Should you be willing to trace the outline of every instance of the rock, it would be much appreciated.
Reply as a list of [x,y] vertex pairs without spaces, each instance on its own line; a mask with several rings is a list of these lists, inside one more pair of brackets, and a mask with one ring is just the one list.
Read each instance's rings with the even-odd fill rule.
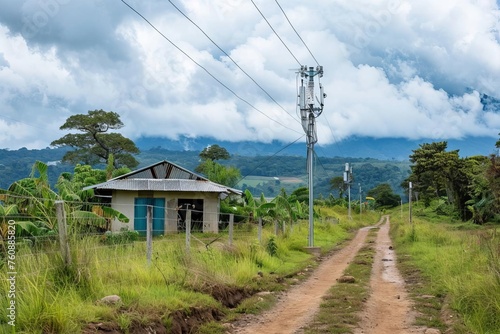
[[419,297],[423,299],[432,299],[436,297],[432,295],[431,295],[420,295]]
[[437,329],[429,328],[425,330],[424,334],[441,334],[441,331]]
[[121,303],[121,297],[120,297],[117,295],[111,295],[104,297],[99,301],[102,303],[110,305],[113,305]]
[[266,296],[272,294],[270,291],[262,291],[257,293],[256,294],[256,295],[261,296]]
[[355,283],[355,278],[352,276],[342,276],[336,280],[340,283]]

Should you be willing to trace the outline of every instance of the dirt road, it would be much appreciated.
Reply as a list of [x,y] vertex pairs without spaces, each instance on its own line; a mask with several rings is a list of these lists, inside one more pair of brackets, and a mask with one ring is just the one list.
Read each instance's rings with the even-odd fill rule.
[[[306,281],[290,290],[274,308],[260,316],[257,321],[235,328],[230,332],[241,334],[293,334],[302,333],[301,328],[310,321],[319,308],[322,296],[326,294],[330,287],[337,283],[336,279],[340,277],[350,262],[362,246],[371,227],[367,227],[359,230],[354,239],[342,249],[323,261],[311,276]],[[395,255],[392,249],[389,234],[390,221],[388,216],[384,216],[378,224],[380,228],[375,245],[376,251],[370,282],[371,294],[361,315],[362,320],[355,330],[355,334],[368,333],[372,334],[425,333],[425,329],[411,327],[412,320],[411,305],[404,287],[404,282],[396,267]]]
[[393,334],[414,333],[410,327],[413,319],[411,313],[411,306],[404,286],[404,282],[396,266],[396,260],[389,235],[389,219],[387,216],[387,222],[380,227],[375,245],[376,251],[370,282],[371,293],[366,305],[366,307],[362,314],[362,320],[359,327],[353,332],[356,334],[366,333],[375,334],[385,334],[389,333]]

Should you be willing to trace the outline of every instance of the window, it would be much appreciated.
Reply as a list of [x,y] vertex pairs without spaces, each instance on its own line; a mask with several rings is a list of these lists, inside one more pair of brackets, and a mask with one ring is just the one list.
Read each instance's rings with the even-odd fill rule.
[[191,209],[191,231],[203,231],[203,217],[204,199],[178,199],[178,215],[179,223],[178,230],[185,230],[186,209]]

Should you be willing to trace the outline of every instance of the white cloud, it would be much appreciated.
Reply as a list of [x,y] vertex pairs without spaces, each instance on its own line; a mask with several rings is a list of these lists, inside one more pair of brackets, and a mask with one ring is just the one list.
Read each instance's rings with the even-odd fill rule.
[[[238,96],[230,92],[173,46],[120,2],[51,0],[41,1],[6,3],[0,16],[0,102],[3,107],[0,113],[1,141],[3,147],[44,147],[63,134],[57,129],[69,115],[100,108],[120,112],[125,123],[124,134],[135,138],[146,135],[165,136],[169,138],[207,136],[226,140],[293,141],[303,132],[296,115],[296,71],[298,65],[250,2],[241,0],[182,0],[177,4],[268,93],[287,111],[277,105],[200,32],[168,3],[154,0],[129,2],[179,47]],[[323,113],[318,119],[318,136],[321,144],[356,136],[451,139],[469,136],[496,136],[499,128],[499,111],[483,110],[480,93],[500,98],[500,14],[498,2],[491,0],[423,1],[397,0],[377,1],[317,0],[307,5],[297,0],[280,4],[325,71],[322,82],[328,95]],[[303,65],[317,66],[274,2],[255,1],[292,52]],[[26,34],[30,22],[38,22],[36,31]]]

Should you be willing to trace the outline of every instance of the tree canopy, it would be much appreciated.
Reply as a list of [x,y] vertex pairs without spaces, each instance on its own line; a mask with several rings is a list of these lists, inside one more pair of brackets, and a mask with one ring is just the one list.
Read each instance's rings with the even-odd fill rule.
[[115,132],[106,132],[109,130],[117,130],[124,126],[118,114],[112,111],[108,112],[101,109],[90,111],[86,114],[79,114],[70,116],[60,128],[62,130],[76,130],[83,133],[70,133],[52,142],[50,146],[69,146],[75,148],[75,150],[66,152],[62,160],[74,164],[82,163],[80,164],[94,165],[100,163],[107,163],[112,154],[114,158],[114,167],[119,168],[125,166],[130,168],[134,168],[139,164],[133,155],[140,152],[133,141]]
[[224,148],[216,144],[215,145],[211,145],[205,148],[201,151],[199,155],[202,160],[207,160],[209,159],[213,161],[220,160],[226,160],[230,159],[230,155],[228,151]]
[[383,183],[372,189],[368,191],[367,196],[375,198],[376,202],[376,207],[383,207],[390,208],[398,206],[400,202],[400,196],[393,193],[393,191],[390,185],[386,183]]
[[[412,173],[401,186],[408,188],[408,182],[412,181],[414,191],[424,202],[426,206],[430,205],[431,201],[435,199],[444,199],[446,204],[455,215],[465,221],[471,218],[477,223],[482,223],[492,218],[499,213],[498,197],[500,198],[497,186],[499,182],[499,173],[496,172],[498,164],[498,157],[492,155],[490,159],[484,156],[475,156],[464,158],[459,157],[458,150],[446,151],[447,141],[442,142],[428,143],[423,144],[410,155],[410,160],[413,164],[411,168]],[[445,213],[450,211],[443,207],[438,210]]]

